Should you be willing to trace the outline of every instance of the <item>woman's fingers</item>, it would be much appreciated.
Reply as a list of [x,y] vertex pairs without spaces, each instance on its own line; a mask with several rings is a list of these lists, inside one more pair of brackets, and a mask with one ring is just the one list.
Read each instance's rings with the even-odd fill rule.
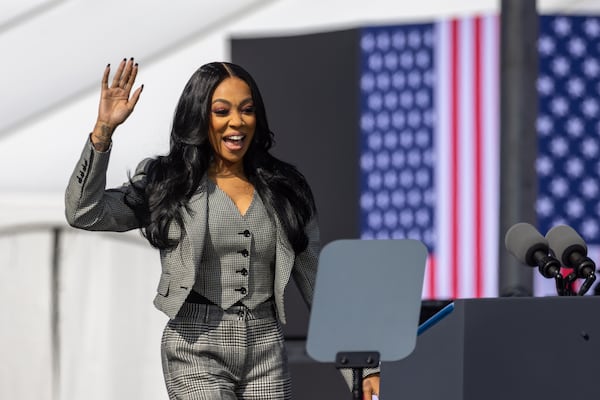
[[[128,76],[128,78],[124,88],[126,90],[129,92],[132,88],[134,84],[137,75],[138,69],[138,65],[137,63],[133,64],[133,57],[131,60],[132,65],[130,67],[129,72],[124,75]],[[127,72],[127,67],[126,70]]]
[[103,75],[101,83],[101,88],[103,91],[107,89],[108,89],[108,82],[110,70],[110,64],[108,64],[105,69]]
[[[123,71],[122,75],[120,76],[119,87],[126,90],[129,83],[130,79],[133,74],[133,69],[137,70],[137,66],[135,69],[134,66],[134,59],[132,56],[130,59],[126,61]],[[135,79],[135,76],[132,77]],[[131,86],[129,86],[130,90]]]
[[111,88],[121,87],[120,86],[120,81],[121,83],[123,73],[127,62],[124,58],[119,64],[112,81]]
[[[134,59],[132,56],[129,60],[123,59],[119,64],[111,83],[110,88],[113,89],[123,89],[129,92],[132,88],[135,82],[138,70],[138,64],[134,63]],[[105,69],[102,80],[102,90],[108,90],[109,88],[108,84],[110,72],[110,63]]]
[[[135,79],[135,74],[137,71],[137,66],[134,67],[134,59],[132,56],[129,60],[125,59],[121,61],[113,78],[111,88],[125,88],[128,84],[133,75],[133,79]],[[133,72],[134,70],[136,71],[134,74]]]
[[371,375],[363,380],[363,392],[364,400],[371,400],[373,396],[378,396],[379,392],[380,384],[380,378],[378,374],[373,374],[375,375]]
[[133,109],[136,105],[139,99],[141,93],[144,87],[144,85],[141,85],[140,87],[136,89],[131,97],[130,102],[129,100],[130,109],[133,110]]

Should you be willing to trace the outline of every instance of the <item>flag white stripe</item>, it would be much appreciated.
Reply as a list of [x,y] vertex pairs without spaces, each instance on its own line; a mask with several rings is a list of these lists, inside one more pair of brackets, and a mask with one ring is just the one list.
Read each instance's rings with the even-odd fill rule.
[[466,298],[474,296],[475,248],[474,214],[476,206],[475,201],[476,192],[475,169],[475,158],[474,115],[475,111],[473,94],[475,73],[474,68],[474,39],[473,18],[458,19],[459,73],[459,123],[458,127],[459,143],[459,177],[456,183],[459,194],[459,246],[458,271],[457,297]]
[[443,20],[436,25],[435,70],[436,77],[435,96],[436,123],[434,132],[436,159],[435,177],[436,197],[436,252],[437,258],[436,262],[435,291],[433,297],[442,299],[451,297],[451,277],[448,262],[450,258],[449,222],[446,216],[449,214],[450,201],[446,194],[450,193],[450,182],[451,182],[449,153],[444,150],[450,147],[450,119],[449,112],[450,96],[449,77],[451,73],[449,40],[450,34],[450,24],[448,20]]
[[499,138],[499,36],[499,19],[496,15],[483,17],[483,61],[484,105],[483,109],[484,137],[484,161],[485,165],[484,186],[484,219],[483,224],[485,232],[484,251],[483,256],[485,261],[483,275],[483,297],[496,297],[498,293],[498,275],[499,221],[499,151],[500,147]]

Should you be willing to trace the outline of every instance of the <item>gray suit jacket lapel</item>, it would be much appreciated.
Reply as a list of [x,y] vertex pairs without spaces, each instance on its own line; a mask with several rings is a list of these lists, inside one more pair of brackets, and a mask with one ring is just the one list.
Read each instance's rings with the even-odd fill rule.
[[202,180],[197,190],[191,198],[188,204],[188,209],[184,209],[182,213],[183,221],[183,225],[186,235],[189,239],[189,243],[191,255],[190,259],[194,262],[190,267],[195,277],[195,266],[199,265],[204,246],[204,242],[206,235],[206,231],[208,224],[208,206],[207,177],[205,176]]

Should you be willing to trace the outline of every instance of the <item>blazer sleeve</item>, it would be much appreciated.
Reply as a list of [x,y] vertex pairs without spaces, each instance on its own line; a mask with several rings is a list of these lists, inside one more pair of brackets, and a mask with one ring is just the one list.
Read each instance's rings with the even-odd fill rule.
[[[65,213],[67,221],[71,226],[82,229],[94,231],[114,231],[121,232],[137,228],[141,226],[133,211],[124,201],[126,195],[135,196],[133,189],[128,182],[120,187],[106,190],[106,175],[110,154],[110,149],[105,152],[96,151],[89,139],[88,139],[68,183],[65,195]],[[146,159],[139,164],[133,177],[132,181],[143,186],[146,176],[145,171],[150,159]]]
[[298,288],[304,300],[310,309],[312,305],[312,300],[314,291],[318,262],[318,258],[320,250],[320,234],[317,220],[314,216],[306,226],[305,230],[309,240],[307,247],[304,251],[296,256],[294,260],[294,266],[292,270],[292,274]]

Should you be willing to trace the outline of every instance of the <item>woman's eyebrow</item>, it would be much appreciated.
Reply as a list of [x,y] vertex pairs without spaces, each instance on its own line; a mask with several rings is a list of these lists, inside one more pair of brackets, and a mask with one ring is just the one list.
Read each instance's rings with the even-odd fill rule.
[[[232,103],[228,100],[220,98],[219,98],[212,100],[212,104],[219,102],[222,102],[231,105]],[[240,104],[245,104],[253,101],[252,97],[248,97],[240,102]]]

